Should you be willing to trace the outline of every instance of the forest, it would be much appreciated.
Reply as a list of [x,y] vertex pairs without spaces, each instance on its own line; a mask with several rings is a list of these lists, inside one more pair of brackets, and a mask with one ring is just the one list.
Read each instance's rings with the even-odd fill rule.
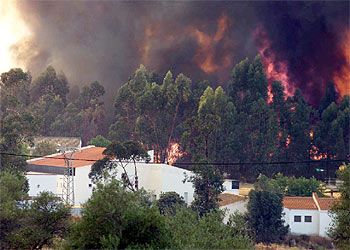
[[[251,61],[245,59],[233,68],[230,81],[221,86],[207,81],[193,81],[182,73],[175,75],[169,70],[164,77],[155,72],[149,72],[142,64],[117,91],[114,102],[114,110],[107,110],[104,101],[105,90],[102,83],[95,81],[82,87],[72,86],[63,72],[58,72],[50,65],[42,73],[33,79],[30,73],[17,68],[1,74],[1,111],[1,152],[28,155],[27,147],[32,143],[33,136],[73,136],[82,138],[83,145],[87,145],[91,139],[102,138],[103,144],[112,141],[137,141],[149,150],[155,150],[158,162],[167,162],[183,168],[192,168],[194,164],[205,165],[210,164],[216,166],[233,178],[241,178],[254,181],[260,172],[270,177],[280,172],[287,176],[315,177],[319,179],[335,176],[335,172],[341,163],[349,159],[350,131],[350,95],[340,96],[334,84],[330,82],[318,108],[310,106],[300,90],[296,89],[292,96],[287,96],[283,86],[280,81],[268,82],[260,56]],[[14,157],[10,155],[4,155],[12,164],[0,167],[4,168],[23,169],[25,157]],[[105,118],[108,116],[113,117],[113,121]]]

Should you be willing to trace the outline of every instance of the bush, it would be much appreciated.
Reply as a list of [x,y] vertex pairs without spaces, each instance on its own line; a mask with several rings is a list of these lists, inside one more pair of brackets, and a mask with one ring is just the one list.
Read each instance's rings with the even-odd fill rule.
[[94,249],[109,248],[170,248],[171,238],[166,222],[165,218],[161,215],[156,207],[150,207],[142,204],[144,201],[141,192],[132,193],[123,189],[116,180],[112,180],[108,185],[98,184],[97,189],[89,200],[84,205],[81,221],[76,223],[73,229],[71,236],[65,244],[66,248]]
[[223,212],[211,212],[206,214],[201,217],[199,216],[198,212],[194,211],[189,208],[182,208],[177,211],[174,217],[168,217],[168,221],[173,234],[174,243],[172,248],[181,249],[253,249],[254,245],[251,239],[246,232],[243,233],[235,227],[237,225],[230,224],[226,225],[222,222],[223,216]]
[[184,199],[178,194],[175,192],[167,192],[165,193],[161,193],[160,196],[159,200],[157,200],[156,204],[159,210],[162,215],[174,215],[179,206],[180,207],[186,206]]

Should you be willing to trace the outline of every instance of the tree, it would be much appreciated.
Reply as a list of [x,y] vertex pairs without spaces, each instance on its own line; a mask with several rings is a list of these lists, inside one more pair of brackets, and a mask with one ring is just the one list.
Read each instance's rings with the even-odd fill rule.
[[216,210],[218,209],[219,194],[224,191],[223,184],[223,178],[218,169],[214,169],[213,167],[209,165],[200,166],[194,171],[194,175],[185,177],[187,181],[192,183],[196,195],[192,207],[194,210],[198,211],[200,216]]
[[25,149],[24,144],[32,144],[33,136],[38,133],[41,121],[35,116],[31,113],[26,111],[21,112],[7,115],[6,117],[0,120],[0,129],[1,133],[0,138],[0,149],[3,154],[0,155],[0,172],[7,171],[13,173],[23,173],[26,169],[26,157],[22,157],[12,154],[17,154],[22,155],[27,153],[23,151]]
[[262,174],[258,177],[258,181],[256,185],[262,190],[270,192],[276,192],[288,196],[312,197],[312,195],[315,191],[320,197],[324,196],[323,192],[325,188],[324,184],[320,181],[313,177],[308,179],[308,178],[301,177],[297,178],[293,176],[291,177],[284,176],[280,173],[277,173],[274,177],[270,179],[266,177],[266,176]]
[[71,236],[66,242],[67,248],[92,249],[100,249],[104,248],[113,249],[123,249],[127,248],[132,249],[142,249],[146,248],[157,249],[163,249],[172,247],[172,241],[169,228],[166,222],[165,217],[161,216],[157,208],[142,205],[142,194],[139,192],[130,192],[121,187],[116,180],[112,180],[106,184],[98,184],[90,199],[85,203],[82,212],[81,221],[76,224],[72,231]]
[[44,246],[50,247],[53,243],[53,240],[62,237],[68,228],[68,217],[70,214],[70,208],[65,206],[60,200],[51,193],[44,192],[34,199],[32,203],[28,203],[28,184],[25,177],[21,175],[16,175],[4,172],[0,175],[0,229],[1,243],[0,247],[3,249],[40,249]]
[[[116,177],[118,169],[122,171],[121,176],[121,181],[125,187],[129,189],[134,192],[138,190],[138,178],[136,162],[137,161],[142,159],[147,161],[149,157],[146,150],[142,146],[142,145],[136,142],[129,141],[124,143],[118,142],[114,142],[108,146],[103,152],[105,156],[103,159],[96,162],[92,165],[89,175],[93,182],[97,183],[101,179],[103,178],[105,172],[107,171],[110,176]],[[134,179],[131,179],[127,170],[129,163],[132,163],[134,167],[133,175]]]
[[7,172],[1,172],[0,179],[0,235],[1,240],[0,245],[1,249],[7,249],[12,247],[12,241],[11,237],[13,233],[20,225],[20,219],[24,216],[24,212],[22,208],[25,204],[23,202],[28,198],[27,191],[27,187],[26,179],[18,175],[11,174]]
[[179,209],[181,207],[186,206],[184,199],[178,193],[174,192],[168,192],[164,193],[161,193],[159,198],[156,202],[156,206],[157,206],[159,210],[162,215],[175,215],[177,209]]
[[339,201],[335,203],[331,211],[333,223],[328,233],[338,247],[345,250],[350,248],[350,188],[350,165],[348,164],[340,167],[337,173],[339,181],[340,180],[344,182],[339,186],[339,190],[341,195]]
[[248,214],[248,224],[254,233],[256,242],[271,243],[276,242],[280,242],[284,238],[288,231],[288,226],[284,226],[284,222],[282,218],[283,206],[282,202],[283,200],[283,196],[277,186],[269,182],[265,176],[261,176],[259,182],[255,186],[255,190],[251,190],[249,193],[249,201],[247,206]]
[[319,111],[319,115],[321,116],[323,112],[332,102],[337,103],[339,98],[339,94],[335,88],[335,84],[333,83],[329,83],[327,87],[326,92],[323,98],[321,99],[318,111]]
[[22,69],[16,68],[1,74],[0,89],[0,108],[2,112],[1,116],[2,118],[6,117],[9,113],[24,111],[30,103],[30,98],[29,89],[31,82],[31,78],[29,73],[25,73]]
[[24,217],[20,221],[20,227],[13,233],[12,237],[13,243],[17,249],[40,249],[44,247],[48,247],[53,246],[55,240],[62,239],[66,234],[69,228],[68,219],[70,215],[70,207],[68,207],[52,193],[48,192],[41,192],[38,197],[35,198],[28,208],[24,210]]
[[107,139],[101,135],[99,135],[89,141],[88,144],[89,145],[93,145],[97,147],[108,147],[112,142]]
[[66,77],[63,72],[56,74],[55,70],[52,66],[48,66],[44,72],[40,74],[38,78],[34,80],[30,91],[33,102],[38,102],[42,96],[48,94],[52,96],[58,95],[65,105],[66,103],[66,97],[69,92],[68,82]]

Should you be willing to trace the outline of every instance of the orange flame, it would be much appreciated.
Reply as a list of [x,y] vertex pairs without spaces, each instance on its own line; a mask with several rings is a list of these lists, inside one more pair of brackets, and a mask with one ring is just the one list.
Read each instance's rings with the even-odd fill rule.
[[217,29],[216,33],[213,38],[210,35],[206,34],[198,29],[193,27],[190,28],[189,31],[194,34],[197,39],[198,45],[199,45],[199,49],[193,59],[199,66],[202,71],[206,73],[210,74],[216,71],[220,68],[224,67],[225,68],[231,66],[232,60],[232,55],[229,50],[226,55],[224,55],[218,62],[216,56],[216,51],[215,46],[221,41],[223,46],[228,47],[234,43],[230,40],[225,38],[224,35],[227,30],[228,26],[230,26],[230,19],[224,14],[217,20]]
[[[281,81],[283,86],[284,86],[286,97],[293,96],[295,89],[290,83],[288,76],[288,68],[286,62],[278,62],[275,60],[275,56],[274,52],[270,48],[272,43],[267,39],[266,32],[264,32],[262,27],[258,27],[254,33],[254,38],[259,41],[260,50],[259,51],[260,56],[265,69],[266,74],[270,84],[276,80]],[[271,102],[273,96],[271,92],[271,86],[269,86],[269,95],[268,102]]]
[[290,137],[288,134],[288,137],[286,139],[286,146],[288,149],[290,142]]
[[344,35],[343,43],[342,46],[342,50],[346,59],[346,62],[339,72],[338,72],[334,75],[333,79],[341,95],[342,96],[346,94],[350,94],[350,30],[347,30]]
[[179,146],[179,144],[177,143],[173,143],[172,145],[171,143],[170,151],[168,153],[168,163],[169,165],[173,165],[184,153],[180,151]]

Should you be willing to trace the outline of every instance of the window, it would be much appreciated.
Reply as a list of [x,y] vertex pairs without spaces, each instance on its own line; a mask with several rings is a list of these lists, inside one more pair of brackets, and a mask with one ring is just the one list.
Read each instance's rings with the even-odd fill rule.
[[294,216],[294,222],[301,222],[301,216]]
[[88,187],[91,188],[92,188],[92,184],[88,184]]
[[38,183],[37,188],[40,188],[40,184],[39,185]]
[[239,181],[235,180],[233,180],[232,183],[232,189],[239,189]]
[[304,221],[307,222],[312,222],[312,216],[305,216]]

